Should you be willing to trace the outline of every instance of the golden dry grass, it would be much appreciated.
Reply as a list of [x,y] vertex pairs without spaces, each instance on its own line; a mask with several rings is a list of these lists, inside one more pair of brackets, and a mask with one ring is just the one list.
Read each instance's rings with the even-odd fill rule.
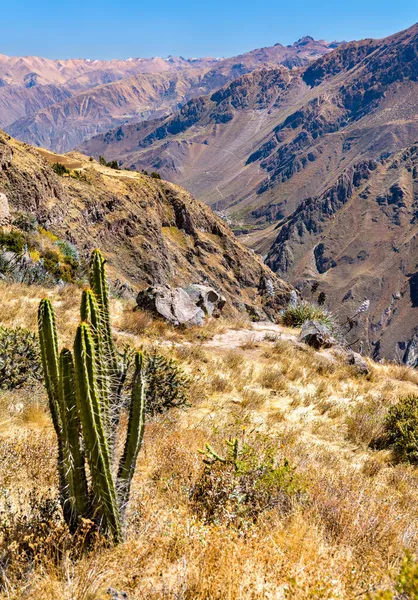
[[[290,332],[277,328],[277,337],[255,342],[249,329],[248,342],[231,348],[207,343],[204,337],[193,344],[193,331],[171,335],[171,328],[157,326],[140,314],[133,317],[119,300],[112,303],[120,339],[154,344],[157,338],[194,378],[191,409],[171,412],[148,423],[144,447],[140,454],[128,516],[126,542],[116,548],[96,547],[94,551],[81,556],[62,535],[59,523],[51,521],[47,539],[37,546],[36,557],[29,560],[9,548],[0,548],[0,570],[3,588],[0,598],[72,600],[105,600],[108,587],[127,592],[129,599],[174,600],[342,599],[367,598],[368,592],[390,585],[407,549],[415,550],[418,540],[418,473],[414,467],[393,463],[388,452],[370,450],[368,443],[379,432],[388,407],[405,395],[418,392],[416,372],[393,365],[370,364],[370,375],[359,376],[330,351],[316,352],[283,337]],[[285,514],[273,508],[261,514],[257,522],[240,529],[221,522],[208,524],[198,516],[191,501],[191,491],[204,470],[199,450],[207,441],[220,450],[225,439],[237,436],[261,453],[266,444],[273,444],[281,460],[287,458],[296,468],[306,490],[302,498],[292,496],[290,509]],[[24,511],[29,524],[34,517],[28,497],[32,489],[40,497],[56,497],[55,443],[42,388],[0,394],[0,430],[0,507],[5,510],[5,489],[14,511]],[[0,322],[35,327],[37,302],[46,290],[58,306],[58,323],[64,323],[61,336],[69,339],[78,315],[78,291],[65,292],[10,286],[4,288]],[[11,414],[9,406],[21,402],[25,407],[20,414]],[[218,332],[227,332],[228,323],[220,323]]]

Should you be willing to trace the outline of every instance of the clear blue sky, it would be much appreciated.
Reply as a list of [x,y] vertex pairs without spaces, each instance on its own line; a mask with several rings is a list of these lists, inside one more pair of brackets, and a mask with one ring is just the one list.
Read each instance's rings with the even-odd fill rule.
[[418,0],[301,0],[294,2],[286,0],[211,0],[204,2],[197,0],[139,0],[68,0],[64,2],[49,0],[10,0],[1,3],[0,16],[1,33],[0,40],[0,54],[17,55],[39,55],[52,58],[82,57],[95,59],[125,58],[133,56],[166,56],[170,54],[188,57],[209,55],[214,56],[230,56],[258,47],[272,45],[277,42],[288,44],[305,35],[331,40],[349,40],[367,37],[382,37],[408,27],[418,21]]

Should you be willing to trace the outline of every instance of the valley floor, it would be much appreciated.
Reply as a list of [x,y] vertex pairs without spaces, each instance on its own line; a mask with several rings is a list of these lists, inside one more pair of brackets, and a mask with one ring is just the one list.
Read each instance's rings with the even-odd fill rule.
[[[229,600],[266,599],[270,600],[319,598],[334,599],[375,598],[379,589],[391,589],[407,550],[416,548],[418,540],[417,472],[413,466],[394,463],[389,452],[369,449],[369,442],[379,434],[388,408],[404,396],[418,393],[418,373],[399,365],[370,363],[370,375],[358,375],[331,351],[317,352],[296,342],[297,331],[270,324],[227,323],[219,320],[199,330],[180,332],[153,320],[119,300],[112,301],[117,341],[148,347],[153,345],[180,361],[192,378],[191,406],[149,420],[135,478],[129,510],[125,543],[112,549],[98,543],[91,552],[82,557],[64,529],[54,502],[57,494],[55,441],[42,387],[0,393],[0,598],[29,598],[47,600],[102,600],[112,598],[146,599]],[[79,291],[74,288],[54,291],[0,283],[0,323],[10,326],[20,325],[35,329],[38,299],[47,291],[55,303],[62,343],[69,343],[77,322]],[[206,476],[200,451],[208,441],[219,454],[225,454],[225,439],[238,438],[241,449],[248,446],[259,477],[252,485],[253,504],[240,503],[241,488],[230,482],[234,476],[219,469]],[[283,466],[282,495],[269,504],[271,482],[262,477],[272,463]]]

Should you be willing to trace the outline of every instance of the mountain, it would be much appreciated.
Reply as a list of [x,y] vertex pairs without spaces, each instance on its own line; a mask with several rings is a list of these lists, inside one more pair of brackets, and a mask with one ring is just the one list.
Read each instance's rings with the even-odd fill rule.
[[192,97],[211,93],[239,76],[262,66],[273,66],[283,64],[291,68],[309,63],[338,45],[305,37],[290,46],[275,45],[223,60],[210,58],[186,59],[176,57],[147,59],[130,58],[125,61],[74,60],[54,61],[36,57],[10,57],[0,56],[0,125],[12,135],[26,142],[62,152],[70,150],[95,134],[130,121],[138,121],[152,116],[167,115]]
[[261,226],[291,213],[304,198],[325,190],[349,163],[357,162],[361,157],[379,158],[382,153],[397,151],[418,139],[416,89],[418,27],[414,26],[406,31],[382,40],[366,40],[343,45],[304,68],[286,71],[281,68],[261,69],[240,77],[213,94],[188,103],[176,114],[154,124],[152,129],[127,125],[117,130],[94,138],[83,146],[84,151],[123,161],[124,166],[160,170],[164,177],[184,185],[205,202],[221,210],[227,209],[235,219]]
[[[175,286],[206,282],[218,289],[228,299],[228,306],[231,313],[248,310],[251,314],[277,314],[278,307],[285,303],[291,288],[274,275],[255,253],[239,243],[224,222],[207,207],[178,186],[135,173],[115,170],[101,165],[78,153],[61,156],[42,149],[36,150],[2,133],[0,137],[0,192],[6,195],[12,213],[22,213],[34,217],[41,227],[74,244],[85,258],[93,248],[100,247],[108,259],[113,280],[119,279],[135,291],[148,286],[166,283]],[[70,170],[73,176],[57,176],[50,166],[58,161]],[[266,296],[265,283],[269,278],[275,290],[274,299]]]
[[[309,298],[310,283],[318,280],[331,308],[339,310],[343,321],[354,312],[355,304],[367,298],[371,301],[370,310],[357,329],[348,334],[377,358],[398,357],[414,362],[406,348],[414,345],[418,322],[417,306],[408,290],[414,285],[418,256],[413,244],[416,214],[413,185],[407,174],[416,167],[411,157],[404,165],[403,155],[409,157],[418,135],[418,24],[409,29],[381,40],[368,39],[343,45],[308,65],[291,71],[281,68],[260,69],[239,78],[211,95],[192,100],[173,116],[140,126],[128,125],[94,138],[83,146],[83,151],[121,160],[125,166],[140,169],[156,169],[166,178],[184,185],[199,198],[224,214],[238,233],[246,233],[245,242],[265,256],[268,264],[282,276],[302,289]],[[365,172],[370,180],[366,202],[362,185]],[[400,199],[395,195],[398,188],[403,191]],[[395,209],[400,212],[395,216],[387,213]],[[382,198],[388,198],[386,208]]]

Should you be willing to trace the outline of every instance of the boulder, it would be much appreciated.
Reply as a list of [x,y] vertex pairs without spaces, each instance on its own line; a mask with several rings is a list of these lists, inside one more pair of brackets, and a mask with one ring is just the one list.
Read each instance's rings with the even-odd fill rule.
[[226,299],[211,287],[201,284],[193,284],[184,289],[195,305],[202,309],[207,316],[218,316],[226,302]]
[[334,345],[335,341],[327,326],[315,320],[310,320],[303,323],[302,330],[297,341],[307,344],[316,349],[325,348],[329,348]]
[[166,285],[155,287],[150,287],[140,292],[137,297],[137,304],[139,308],[151,311],[163,317],[174,325],[186,325],[190,326],[195,325],[199,326],[203,324],[205,319],[205,314],[203,310],[193,302],[191,298],[185,290],[181,288],[172,288]]
[[4,227],[10,225],[11,219],[10,210],[8,201],[7,197],[4,193],[0,193],[0,227]]
[[361,375],[367,375],[369,372],[369,367],[367,362],[364,357],[360,354],[351,350],[347,351],[346,359],[348,364],[353,366],[356,372]]

